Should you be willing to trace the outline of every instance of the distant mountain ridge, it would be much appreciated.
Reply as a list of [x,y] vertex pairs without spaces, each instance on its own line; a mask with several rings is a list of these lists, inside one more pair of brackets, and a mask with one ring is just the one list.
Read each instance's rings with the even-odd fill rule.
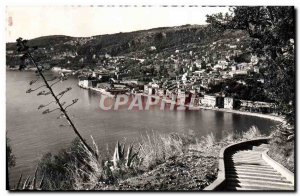
[[[38,46],[38,50],[36,53],[36,59],[42,63],[47,63],[53,65],[57,64],[74,66],[77,67],[81,64],[95,65],[99,64],[97,58],[102,55],[108,54],[112,56],[125,55],[131,55],[140,57],[142,53],[146,54],[151,46],[155,47],[155,53],[159,53],[163,50],[170,48],[184,48],[186,44],[206,45],[220,39],[233,38],[244,36],[246,36],[246,33],[239,31],[233,31],[229,34],[219,33],[210,28],[206,25],[182,25],[184,26],[167,27],[163,27],[146,30],[142,30],[130,32],[122,33],[99,35],[88,37],[75,37],[60,35],[45,36],[29,40],[29,45],[34,46]],[[11,54],[7,54],[7,65],[12,65],[17,64],[18,60],[15,57],[15,52],[8,52]],[[7,51],[15,51],[16,47],[16,43],[7,43],[6,46]]]

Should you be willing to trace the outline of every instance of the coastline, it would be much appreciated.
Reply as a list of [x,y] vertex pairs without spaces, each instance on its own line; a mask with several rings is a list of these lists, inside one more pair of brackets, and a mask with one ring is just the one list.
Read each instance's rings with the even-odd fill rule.
[[211,108],[202,106],[198,106],[196,107],[191,108],[194,109],[198,109],[211,110],[223,112],[232,113],[243,115],[253,116],[267,119],[283,123],[285,121],[283,117],[281,116],[277,116],[270,114],[266,114],[258,113],[248,112],[236,110],[229,109]]
[[[280,116],[269,114],[256,113],[252,112],[242,111],[230,109],[220,108],[216,108],[201,106],[192,106],[186,105],[184,106],[188,108],[191,110],[201,110],[199,109],[206,110],[210,110],[222,112],[232,113],[236,114],[252,116],[262,118],[271,120],[283,123],[286,120],[281,116]],[[101,94],[109,96],[113,98],[114,96],[104,90],[90,87],[89,88],[85,88],[85,87],[79,85],[79,87],[90,90],[96,91],[101,93]],[[158,97],[153,95],[148,95],[144,93],[136,93],[132,95],[139,95],[147,97]],[[173,101],[172,100],[162,99],[164,98],[160,97],[161,100],[167,102],[165,103],[169,104]],[[176,105],[178,105],[177,103]]]
[[[191,110],[200,110],[198,109],[206,110],[210,110],[224,112],[237,114],[244,115],[252,116],[257,117],[263,118],[279,122],[283,123],[286,120],[281,116],[280,116],[269,114],[256,113],[252,112],[242,111],[230,109],[220,108],[216,108],[201,106],[194,106],[186,105],[184,106],[188,108]],[[169,104],[173,101],[169,100],[166,100],[161,97],[160,98],[161,100],[166,101],[167,104]],[[151,96],[155,97],[156,96],[150,95],[148,95],[143,93],[142,96]]]
[[90,87],[85,87],[79,84],[78,85],[79,87],[83,89],[90,90],[101,93],[102,94],[108,96],[112,98],[114,98],[114,97],[109,91],[108,93],[105,89]]

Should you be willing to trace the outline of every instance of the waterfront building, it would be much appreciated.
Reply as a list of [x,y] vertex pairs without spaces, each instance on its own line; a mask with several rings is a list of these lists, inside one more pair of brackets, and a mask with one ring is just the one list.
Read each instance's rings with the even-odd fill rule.
[[144,94],[149,94],[149,89],[150,85],[146,84],[145,86],[144,84]]
[[158,88],[154,87],[150,85],[144,85],[144,93],[148,95],[155,95],[157,91]]
[[235,107],[235,100],[233,98],[229,97],[224,97],[224,108],[227,109],[234,109]]
[[83,88],[89,88],[88,85],[88,80],[86,79],[79,79],[78,85]]
[[213,108],[215,107],[220,108],[224,108],[224,97],[221,95],[204,95],[204,97],[202,98],[200,98],[200,103],[205,106],[207,107],[211,107]]
[[112,83],[111,86],[112,84],[112,88],[120,89],[124,89],[127,88],[126,84],[120,83]]
[[253,112],[268,113],[276,112],[276,107],[274,103],[263,102],[255,101],[244,100],[240,100],[241,111],[242,110]]
[[180,105],[185,105],[186,97],[185,91],[179,91],[177,95],[177,104]]
[[53,67],[52,70],[56,72],[59,72],[63,69],[60,67]]
[[80,87],[85,88],[96,87],[98,82],[97,80],[93,79],[92,80],[87,78],[80,78],[78,84]]
[[222,95],[218,95],[217,97],[216,95],[216,107],[219,108],[224,108],[224,97]]
[[212,95],[204,95],[204,97],[199,100],[201,100],[201,104],[208,107],[215,107],[216,105],[216,96]]

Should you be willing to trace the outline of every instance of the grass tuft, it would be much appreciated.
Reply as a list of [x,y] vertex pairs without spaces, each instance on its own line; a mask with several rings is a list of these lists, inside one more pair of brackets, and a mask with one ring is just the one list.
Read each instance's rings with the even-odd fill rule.
[[181,138],[178,134],[168,134],[170,135],[159,134],[153,131],[150,135],[148,132],[145,136],[141,136],[140,148],[140,152],[139,157],[141,158],[143,166],[148,169],[153,167],[163,162],[167,159],[175,155],[179,155],[183,153],[183,142]]

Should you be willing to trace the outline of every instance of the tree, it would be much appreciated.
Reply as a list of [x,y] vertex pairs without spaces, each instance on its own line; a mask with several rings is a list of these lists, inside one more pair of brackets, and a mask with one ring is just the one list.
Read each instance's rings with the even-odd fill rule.
[[287,121],[290,125],[294,125],[295,121],[295,60],[294,51],[295,29],[295,12],[294,7],[282,6],[266,6],[245,7],[236,7],[231,10],[233,13],[233,17],[224,24],[224,20],[218,15],[214,15],[208,16],[208,21],[210,25],[223,31],[226,29],[235,29],[244,30],[248,32],[251,38],[253,38],[251,52],[259,55],[263,59],[262,63],[266,71],[263,76],[265,80],[265,88],[268,94],[268,97],[276,102],[278,108],[285,117]]
[[249,32],[250,36],[256,39],[260,42],[255,49],[253,48],[254,52],[263,50],[266,61],[264,62],[268,69],[264,75],[265,81],[265,86],[268,91],[270,98],[275,100],[282,113],[288,122],[293,125],[295,122],[295,63],[294,58],[295,22],[295,14],[294,7],[287,7],[283,6],[277,7],[269,6],[267,7],[237,7],[234,11],[235,16],[232,21],[231,26],[235,28],[245,29]]
[[206,15],[207,19],[206,20],[207,23],[212,24],[209,27],[209,29],[213,29],[217,32],[222,32],[226,30],[228,25],[228,23],[232,21],[232,14],[226,13],[224,14],[220,12],[220,13],[210,15]]

